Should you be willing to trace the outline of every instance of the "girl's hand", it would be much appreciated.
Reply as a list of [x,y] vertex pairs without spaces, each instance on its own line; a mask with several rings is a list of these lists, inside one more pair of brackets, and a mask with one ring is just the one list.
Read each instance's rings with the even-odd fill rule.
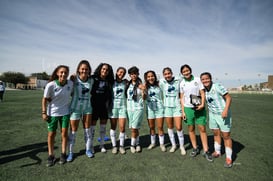
[[46,113],[42,113],[42,119],[47,122],[48,121],[48,117]]

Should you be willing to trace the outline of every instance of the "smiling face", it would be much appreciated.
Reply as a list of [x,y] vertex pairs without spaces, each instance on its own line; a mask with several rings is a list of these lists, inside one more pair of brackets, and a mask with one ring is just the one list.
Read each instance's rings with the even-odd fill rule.
[[191,77],[191,71],[188,67],[184,67],[181,72],[185,79],[190,79]]
[[122,69],[118,69],[116,73],[117,77],[117,79],[121,81],[124,77],[125,75],[125,70],[121,68]]
[[103,79],[105,79],[107,76],[109,72],[109,70],[107,69],[109,69],[108,65],[103,65],[100,71],[100,77]]
[[90,71],[92,70],[90,70],[88,65],[84,64],[82,64],[79,66],[78,73],[81,80],[86,80],[90,74],[91,72]]
[[155,76],[152,72],[148,72],[147,75],[147,80],[149,83],[149,84],[153,85],[155,81]]
[[69,73],[67,69],[65,67],[61,67],[57,72],[58,79],[61,84],[65,83],[67,79]]
[[204,74],[200,77],[202,84],[203,84],[205,88],[209,88],[212,82],[212,81],[209,75],[208,74]]
[[166,69],[165,71],[164,69],[163,75],[165,79],[165,80],[170,81],[171,81],[173,76],[172,72],[168,69]]

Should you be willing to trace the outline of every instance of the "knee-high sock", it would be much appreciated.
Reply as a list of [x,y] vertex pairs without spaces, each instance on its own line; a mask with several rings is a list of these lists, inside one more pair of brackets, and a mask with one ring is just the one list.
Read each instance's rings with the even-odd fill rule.
[[214,143],[214,148],[216,153],[221,154],[221,145],[219,143],[215,142]]
[[124,146],[125,138],[125,133],[124,132],[120,132],[119,137],[120,142],[120,146],[123,147]]
[[95,130],[95,126],[91,126],[90,129],[90,133],[91,145],[91,149],[94,145],[93,144],[94,140]]
[[86,128],[85,130],[84,128],[85,137],[86,143],[85,141],[86,146],[86,150],[90,150],[91,146],[91,132],[90,128]]
[[156,135],[150,135],[151,143],[151,144],[155,144],[156,142]]
[[110,136],[113,148],[114,147],[116,147],[116,131],[112,129],[110,129]]
[[159,135],[159,141],[160,145],[163,145],[164,143],[164,133],[163,135]]
[[71,131],[69,135],[69,149],[68,147],[70,153],[71,152],[72,153],[73,152],[73,148],[75,144],[76,136],[76,132],[72,131]]
[[173,129],[169,129],[168,127],[168,133],[170,141],[172,145],[172,146],[176,146],[175,136],[174,133]]
[[180,146],[184,146],[184,139],[183,130],[179,131],[177,131],[178,138]]

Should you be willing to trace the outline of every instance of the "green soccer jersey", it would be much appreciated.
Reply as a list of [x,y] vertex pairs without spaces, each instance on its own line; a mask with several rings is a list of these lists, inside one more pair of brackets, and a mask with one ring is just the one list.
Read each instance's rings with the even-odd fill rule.
[[226,104],[224,99],[223,96],[229,92],[222,86],[223,85],[217,83],[213,83],[210,90],[205,90],[206,99],[209,111],[217,114],[222,113],[224,109]]
[[137,96],[136,100],[133,100],[134,86],[135,85],[130,84],[130,85],[127,91],[127,110],[130,111],[139,110],[144,109],[144,105],[143,101],[142,94],[141,90],[138,87],[137,90]]
[[148,94],[146,104],[147,102],[147,108],[152,110],[155,111],[163,108],[163,103],[162,92],[160,88],[161,87],[155,86],[150,86],[148,90]]
[[71,111],[75,113],[80,113],[91,110],[91,104],[90,100],[91,96],[91,91],[93,84],[93,79],[90,78],[86,81],[84,82],[79,79],[78,75],[74,83],[74,89],[72,101],[71,106]]
[[161,89],[163,92],[163,97],[164,107],[175,107],[180,106],[179,89],[180,79],[176,77],[170,82],[166,81],[165,79],[161,79],[160,81],[160,85]]
[[115,81],[113,87],[113,108],[125,108],[126,106],[126,98],[125,91],[126,85],[125,81],[119,82]]

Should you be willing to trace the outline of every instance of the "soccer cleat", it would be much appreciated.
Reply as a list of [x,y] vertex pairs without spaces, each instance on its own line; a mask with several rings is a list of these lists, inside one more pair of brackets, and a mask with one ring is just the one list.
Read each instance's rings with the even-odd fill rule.
[[125,154],[126,152],[124,148],[125,147],[121,147],[120,146],[119,151],[121,154]]
[[137,153],[141,152],[141,148],[140,145],[137,145],[136,147],[136,151]]
[[49,167],[53,166],[55,164],[56,160],[55,156],[51,155],[48,157],[48,158],[46,166]]
[[64,164],[66,161],[66,154],[62,153],[61,152],[60,161],[59,159],[59,164]]
[[226,168],[231,168],[233,166],[232,161],[231,159],[227,158],[226,159],[224,166]]
[[113,147],[112,149],[112,153],[115,154],[119,153],[118,152],[117,147]]
[[214,161],[213,160],[212,154],[208,151],[204,153],[203,152],[203,156],[210,162]]
[[170,153],[174,153],[176,150],[176,145],[173,145],[169,151]]
[[73,160],[73,153],[71,151],[68,155],[67,159],[65,160],[68,162],[72,162]]
[[213,152],[212,155],[213,158],[217,158],[221,156],[222,155],[216,152]]
[[150,144],[147,149],[150,150],[154,148],[155,148],[156,145],[154,144]]
[[191,157],[194,157],[200,153],[199,148],[198,150],[198,146],[197,148],[193,149],[191,153],[190,154]]
[[136,153],[136,150],[134,146],[132,146],[130,147],[131,153]]
[[161,147],[160,148],[162,152],[166,152],[167,151],[165,145],[163,144],[159,146]]
[[91,151],[92,150],[86,150],[86,154],[88,158],[90,158],[94,157],[94,156]]
[[180,146],[181,154],[182,155],[186,155],[186,151],[184,147],[185,146]]

